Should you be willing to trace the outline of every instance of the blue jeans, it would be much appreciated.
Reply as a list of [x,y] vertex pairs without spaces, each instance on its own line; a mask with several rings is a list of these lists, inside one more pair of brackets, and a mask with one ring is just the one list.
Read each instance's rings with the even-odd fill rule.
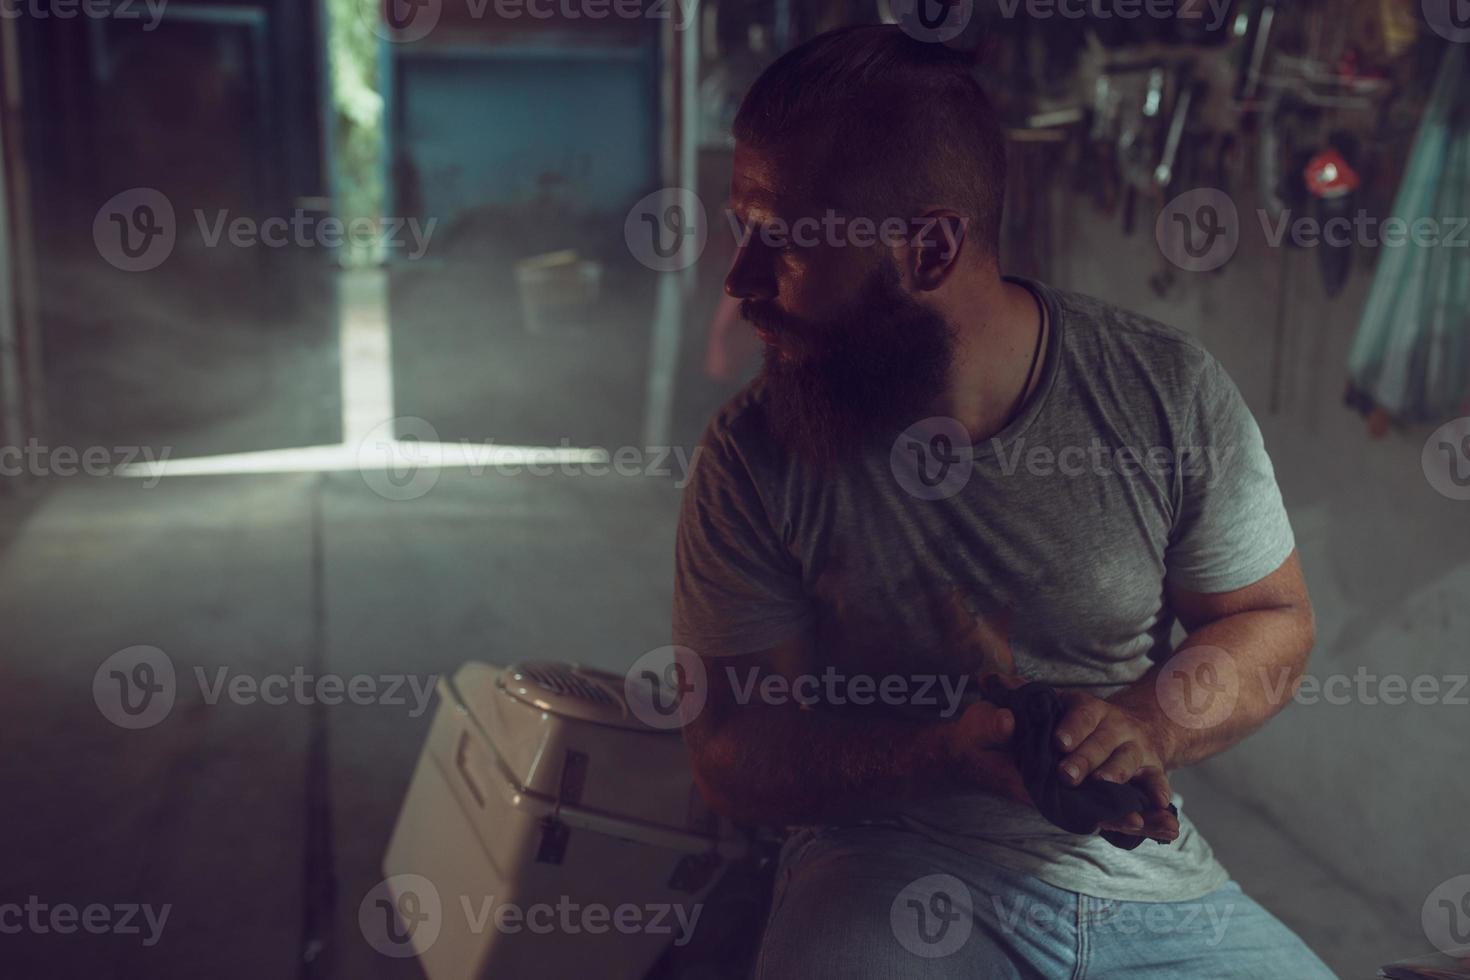
[[1101,899],[1057,888],[1032,876],[981,860],[909,831],[885,826],[804,829],[793,834],[783,849],[769,918],[756,970],[757,980],[863,980],[1024,978],[1162,980],[1213,978],[1279,978],[1323,980],[1335,976],[1295,934],[1231,882],[1195,901],[1154,903]]

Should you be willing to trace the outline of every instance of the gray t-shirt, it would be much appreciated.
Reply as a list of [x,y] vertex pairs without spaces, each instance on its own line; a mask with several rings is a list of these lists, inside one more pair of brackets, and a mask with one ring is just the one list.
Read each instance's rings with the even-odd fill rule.
[[[1173,648],[1165,581],[1186,592],[1215,593],[1243,588],[1279,568],[1295,544],[1257,425],[1230,378],[1197,342],[1172,328],[1084,296],[1018,279],[1046,302],[1053,331],[1038,386],[1020,417],[994,437],[974,446],[952,420],[930,420],[820,476],[783,451],[768,430],[761,384],[753,381],[715,415],[685,493],[677,540],[673,641],[712,659],[767,649],[805,630],[816,639],[815,675],[960,673],[977,667],[953,642],[956,607],[992,642],[1005,646],[1024,677],[1106,697],[1132,682]],[[1026,805],[984,793],[929,798],[905,807],[900,819],[921,832],[1068,890],[1126,901],[1186,901],[1215,889],[1228,877],[1181,807],[1181,837],[1168,847],[1146,841],[1133,851],[1059,830]]]

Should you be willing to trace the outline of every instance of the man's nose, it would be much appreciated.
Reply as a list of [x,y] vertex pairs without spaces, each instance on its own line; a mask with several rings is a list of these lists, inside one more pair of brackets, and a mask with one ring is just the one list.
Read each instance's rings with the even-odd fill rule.
[[725,280],[724,289],[727,295],[735,299],[770,300],[776,297],[775,282],[761,248],[753,243],[738,247],[734,260]]

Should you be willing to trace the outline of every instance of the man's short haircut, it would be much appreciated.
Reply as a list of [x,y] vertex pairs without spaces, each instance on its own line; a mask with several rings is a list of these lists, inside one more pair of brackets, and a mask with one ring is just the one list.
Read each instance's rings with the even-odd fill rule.
[[992,259],[998,249],[1006,176],[1005,134],[997,114],[975,78],[973,55],[915,39],[894,24],[847,27],[818,35],[781,56],[750,87],[733,123],[736,140],[758,150],[796,149],[808,171],[803,177],[868,217],[917,217],[925,206],[949,206],[968,219],[968,239]]

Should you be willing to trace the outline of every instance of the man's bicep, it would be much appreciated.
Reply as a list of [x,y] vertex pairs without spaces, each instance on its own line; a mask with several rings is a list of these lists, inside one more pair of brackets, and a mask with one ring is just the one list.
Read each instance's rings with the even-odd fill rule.
[[1310,618],[1310,601],[1297,552],[1294,548],[1278,568],[1255,582],[1243,587],[1224,592],[1206,593],[1188,591],[1171,585],[1167,587],[1170,605],[1181,625],[1191,632],[1218,620],[1244,612],[1272,609],[1297,609]]
[[1173,526],[1165,558],[1167,580],[1171,590],[1199,594],[1219,594],[1240,591],[1273,575],[1295,549],[1293,532],[1259,428],[1234,383],[1213,358],[1207,358],[1192,407],[1190,424],[1180,436],[1180,466]]
[[750,654],[776,647],[809,624],[809,607],[803,592],[799,565],[784,546],[766,502],[733,447],[707,435],[705,452],[685,490],[676,538],[673,625],[674,643],[692,648],[708,657]]

